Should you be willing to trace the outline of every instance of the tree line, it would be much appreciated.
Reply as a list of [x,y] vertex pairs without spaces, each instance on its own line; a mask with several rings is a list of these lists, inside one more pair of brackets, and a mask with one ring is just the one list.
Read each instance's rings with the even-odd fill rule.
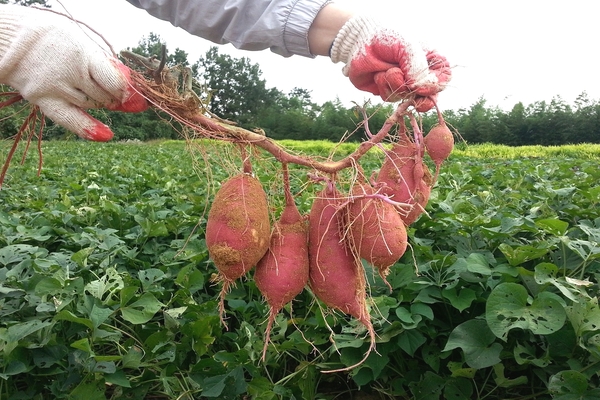
[[[268,137],[275,139],[318,140],[338,141],[345,136],[350,141],[363,141],[366,134],[362,125],[363,115],[361,110],[343,105],[339,98],[320,104],[314,103],[309,90],[297,87],[287,93],[267,86],[259,65],[251,62],[247,57],[236,58],[220,53],[218,47],[213,46],[199,60],[191,64],[185,51],[178,48],[166,54],[167,66],[177,65],[189,68],[196,83],[192,89],[203,99],[211,112],[249,129],[262,129]],[[485,99],[481,98],[468,108],[456,110],[443,110],[445,119],[467,143],[493,143],[513,146],[526,145],[554,145],[580,143],[600,143],[600,102],[590,98],[584,91],[571,105],[560,97],[527,105],[519,102],[509,111],[487,105]],[[115,140],[181,139],[181,128],[168,117],[154,110],[132,114],[93,109],[92,115],[111,126],[115,134]],[[0,137],[9,138],[17,132],[24,116],[12,115],[24,105],[22,103],[0,109]],[[394,104],[367,104],[360,106],[369,117],[369,129],[376,133],[393,109]],[[136,47],[128,49],[140,55],[160,57],[163,44],[159,35],[151,33],[140,41]],[[70,135],[64,129],[49,122],[43,134],[45,139],[59,139]],[[422,114],[424,130],[428,130],[438,120],[434,111]]]

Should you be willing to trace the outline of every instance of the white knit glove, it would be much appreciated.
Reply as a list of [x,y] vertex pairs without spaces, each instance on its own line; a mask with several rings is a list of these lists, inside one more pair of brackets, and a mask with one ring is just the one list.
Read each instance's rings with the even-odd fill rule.
[[398,101],[404,99],[413,98],[419,111],[426,111],[433,107],[437,93],[445,88],[451,77],[451,69],[446,59],[435,52],[423,48],[420,44],[401,35],[393,29],[382,26],[377,21],[362,15],[357,15],[348,20],[337,35],[333,43],[330,54],[332,62],[344,62],[343,72],[357,88],[381,96],[384,101]]
[[114,133],[108,127],[92,117],[83,110],[93,108],[104,108],[121,111],[136,112],[145,110],[148,106],[146,100],[133,89],[129,69],[117,59],[106,52],[78,25],[66,17],[47,11],[12,5],[0,5],[0,83],[6,84],[19,91],[23,98],[40,107],[41,111],[56,123],[86,139],[104,141],[111,139]]

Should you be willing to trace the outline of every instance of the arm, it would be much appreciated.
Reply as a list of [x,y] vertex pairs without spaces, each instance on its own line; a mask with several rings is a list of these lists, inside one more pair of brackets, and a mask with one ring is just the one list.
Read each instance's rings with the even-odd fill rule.
[[[327,51],[337,31],[335,26],[326,23],[337,8],[330,4],[330,0],[198,0],[127,0],[132,4],[158,18],[164,20],[193,34],[218,44],[230,43],[237,48],[245,50],[260,50],[267,49],[286,57],[296,54],[308,57],[328,54],[324,49],[325,45],[315,38],[320,33],[325,33],[328,37]],[[313,32],[309,32],[314,20],[316,28]],[[340,22],[336,22],[337,28],[341,27]]]
[[269,48],[274,52],[284,56],[296,54],[311,57],[318,55],[330,56],[333,62],[344,62],[343,72],[357,88],[381,96],[383,100],[392,102],[411,98],[416,101],[418,111],[426,111],[435,105],[437,93],[446,87],[451,75],[450,67],[446,59],[435,52],[407,39],[393,27],[385,27],[371,17],[354,12],[329,0],[127,0],[132,4],[195,35],[219,44],[230,43],[237,48],[247,50],[260,50]]
[[331,2],[323,8],[317,15],[312,24],[308,32],[308,38],[311,53],[315,55],[329,56],[331,47],[339,31],[344,25],[354,14],[351,10],[346,9]]

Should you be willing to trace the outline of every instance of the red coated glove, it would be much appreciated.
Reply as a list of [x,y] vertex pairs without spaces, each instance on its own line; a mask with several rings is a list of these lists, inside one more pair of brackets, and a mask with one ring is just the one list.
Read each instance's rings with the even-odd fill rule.
[[42,112],[56,123],[84,138],[97,141],[107,141],[113,137],[113,132],[105,125],[88,114],[85,110],[93,108],[105,108],[118,111],[139,112],[148,108],[148,104],[144,97],[135,90],[132,82],[130,69],[100,47],[83,28],[66,17],[47,11],[12,5],[0,5],[0,83],[6,84],[19,91],[23,98],[40,107]]
[[434,51],[424,49],[421,45],[407,39],[392,29],[381,27],[371,18],[359,15],[352,18],[343,26],[334,40],[331,51],[332,62],[345,62],[343,72],[357,88],[382,97],[384,101],[392,102],[410,98],[414,99],[418,111],[427,111],[433,107],[438,93],[446,87],[451,77],[451,69],[446,59]]

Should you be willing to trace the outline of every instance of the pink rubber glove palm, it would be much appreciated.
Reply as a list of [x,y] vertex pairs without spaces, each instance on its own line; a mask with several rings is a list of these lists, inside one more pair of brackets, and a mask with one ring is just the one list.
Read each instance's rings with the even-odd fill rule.
[[56,123],[84,138],[97,141],[106,141],[112,138],[113,134],[110,128],[89,115],[85,110],[93,108],[106,108],[112,110],[131,112],[139,112],[147,109],[148,105],[145,99],[134,90],[129,69],[117,59],[106,52],[82,28],[66,17],[47,11],[12,5],[0,5],[0,83],[8,85],[19,91],[23,98],[40,107],[41,111]]
[[343,71],[357,88],[381,96],[383,100],[392,102],[413,97],[418,111],[427,111],[433,107],[437,94],[445,88],[451,77],[451,69],[446,59],[434,51],[430,51],[402,36],[394,30],[382,27],[370,18],[360,15],[352,18],[343,26],[333,43],[331,54],[332,61],[345,63]]

